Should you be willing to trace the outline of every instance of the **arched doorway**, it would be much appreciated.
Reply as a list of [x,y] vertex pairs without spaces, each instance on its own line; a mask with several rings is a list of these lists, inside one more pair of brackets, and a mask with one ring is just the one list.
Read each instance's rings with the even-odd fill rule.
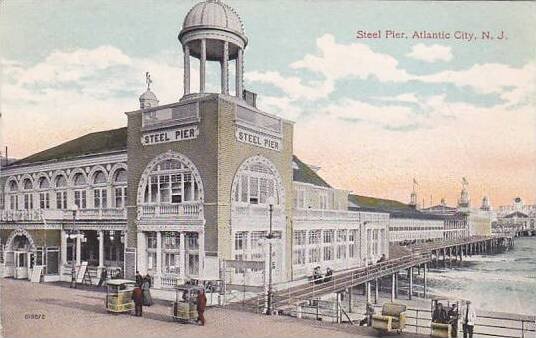
[[35,250],[36,249],[32,237],[26,230],[19,229],[12,232],[6,243],[5,252],[5,277],[13,277],[17,279],[28,279],[31,272],[31,264]]

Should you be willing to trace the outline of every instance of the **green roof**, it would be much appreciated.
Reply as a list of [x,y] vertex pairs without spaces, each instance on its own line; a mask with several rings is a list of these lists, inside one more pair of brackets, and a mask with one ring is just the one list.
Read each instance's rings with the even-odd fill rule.
[[373,197],[350,194],[348,198],[350,202],[355,204],[361,208],[379,209],[386,210],[415,210],[410,206],[399,201],[377,198]]
[[127,146],[127,127],[122,128],[91,133],[48,149],[29,156],[15,162],[9,165],[20,165],[55,160],[64,160],[87,155],[126,150]]
[[312,184],[318,186],[330,188],[332,187],[313,170],[310,167],[300,160],[293,154],[293,163],[295,163],[297,167],[293,167],[293,181]]

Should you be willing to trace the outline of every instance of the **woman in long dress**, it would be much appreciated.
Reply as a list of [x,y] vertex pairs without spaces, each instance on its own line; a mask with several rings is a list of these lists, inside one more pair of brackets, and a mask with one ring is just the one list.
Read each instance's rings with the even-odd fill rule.
[[142,283],[143,299],[143,305],[146,306],[151,306],[153,302],[152,303],[152,298],[150,292],[151,284],[151,278],[149,274],[147,274],[144,278]]

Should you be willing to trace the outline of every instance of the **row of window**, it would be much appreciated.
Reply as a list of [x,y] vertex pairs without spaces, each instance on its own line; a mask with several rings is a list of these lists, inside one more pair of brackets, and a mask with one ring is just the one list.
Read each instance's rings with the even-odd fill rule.
[[392,226],[388,228],[391,231],[418,231],[437,230],[442,230],[445,228],[442,226],[427,226],[423,227],[419,226],[412,226],[414,227],[409,226],[401,227],[396,226]]
[[308,192],[315,194],[318,198],[318,204],[316,209],[334,209],[334,195],[333,191],[322,190],[316,189],[307,189],[303,187],[299,187],[294,189],[294,207],[298,209],[304,209],[310,207],[308,200]]
[[[68,209],[68,190],[63,190],[54,192],[46,191],[40,192],[38,193],[39,199],[37,205],[34,205],[34,193],[14,194],[10,194],[8,198],[9,204],[9,209],[14,210],[19,210],[19,206],[22,209],[28,210],[36,208],[43,209],[51,209],[51,196],[55,197],[54,202],[55,209]],[[124,208],[127,204],[127,190],[126,186],[119,186],[121,187],[116,187],[112,190],[113,196],[111,207],[118,208]],[[97,188],[93,190],[93,207],[99,209],[109,207],[108,198],[108,193],[107,188]],[[73,190],[73,203],[80,209],[84,209],[88,207],[88,200],[87,195],[88,191],[84,189]],[[22,206],[18,203],[22,197]]]

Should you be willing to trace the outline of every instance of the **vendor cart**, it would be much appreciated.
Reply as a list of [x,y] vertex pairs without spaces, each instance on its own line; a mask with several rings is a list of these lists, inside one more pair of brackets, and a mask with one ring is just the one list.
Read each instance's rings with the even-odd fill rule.
[[188,284],[176,286],[176,291],[175,300],[173,303],[172,312],[172,316],[174,320],[184,323],[193,323],[197,322],[198,318],[197,305],[197,300],[199,292],[204,289],[202,286]]
[[135,286],[135,282],[130,280],[118,279],[107,280],[107,293],[105,301],[106,310],[109,312],[116,313],[131,312],[132,309],[134,309],[134,303],[132,299],[132,292]]

